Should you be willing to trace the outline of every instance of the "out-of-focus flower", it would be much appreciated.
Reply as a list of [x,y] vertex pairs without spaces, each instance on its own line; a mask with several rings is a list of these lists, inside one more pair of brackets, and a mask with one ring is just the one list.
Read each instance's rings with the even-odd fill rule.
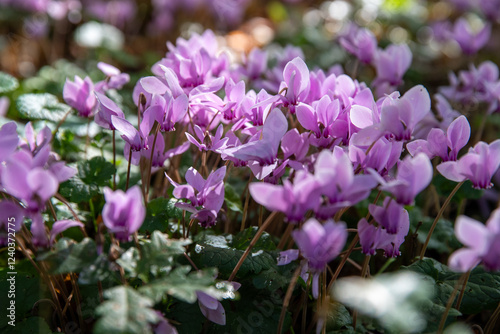
[[79,76],[75,76],[74,82],[67,79],[63,90],[63,97],[66,103],[78,111],[79,116],[84,117],[91,117],[93,114],[93,110],[96,104],[96,99],[94,93],[94,85],[89,76],[82,80]]
[[300,230],[293,231],[292,235],[300,250],[302,255],[306,258],[308,262],[309,270],[314,274],[312,288],[314,298],[317,298],[319,293],[318,286],[319,273],[325,268],[328,263],[339,255],[345,244],[347,237],[347,230],[344,222],[337,223],[332,220],[328,220],[324,225],[320,224],[316,219],[311,218],[304,224]]
[[372,85],[376,90],[378,96],[382,96],[383,94],[388,93],[401,84],[403,76],[411,64],[412,58],[412,54],[409,48],[406,44],[398,44],[400,45],[391,44],[385,50],[378,49],[373,58],[373,63],[376,69],[377,76]]
[[52,244],[56,238],[57,234],[61,233],[69,228],[74,227],[78,227],[82,228],[85,226],[80,222],[79,222],[72,220],[60,220],[55,222],[52,226],[50,233],[50,244]]
[[23,223],[23,217],[25,213],[23,208],[19,204],[6,200],[2,200],[0,203],[0,246],[3,246],[7,244],[8,237],[8,232],[13,230],[17,232],[20,230]]
[[375,53],[377,46],[377,41],[373,33],[368,29],[359,27],[354,24],[350,24],[345,33],[340,37],[340,43],[347,51],[355,56],[363,63],[367,64],[371,63]]
[[452,181],[459,182],[466,180],[470,180],[475,188],[480,189],[487,189],[493,186],[491,179],[499,167],[500,165],[500,139],[488,144],[484,142],[479,142],[472,148],[470,148],[468,153],[463,156],[457,161],[450,161],[444,162],[437,166],[437,169],[443,176]]
[[98,62],[97,67],[108,77],[104,81],[97,83],[95,90],[98,91],[112,89],[121,89],[124,85],[130,81],[130,77],[127,73],[123,73],[117,68],[109,64],[102,62]]
[[128,241],[131,235],[139,229],[144,220],[146,212],[143,201],[143,197],[140,189],[137,185],[124,192],[120,190],[113,191],[109,188],[104,188],[104,194],[106,202],[103,208],[102,214],[103,222],[110,232],[114,233],[117,239],[124,241]]
[[100,126],[107,129],[115,130],[116,129],[111,121],[111,117],[114,116],[118,117],[123,118],[125,117],[123,111],[113,101],[103,94],[95,92],[95,95],[97,99],[97,107],[98,111],[95,115],[95,122]]
[[458,250],[451,254],[448,262],[450,267],[454,270],[464,272],[472,269],[481,262],[487,270],[496,271],[500,270],[500,209],[496,209],[491,215],[485,225],[477,221],[466,216],[459,216],[455,224],[455,234],[457,238],[465,247]]
[[485,45],[488,41],[490,37],[491,33],[491,26],[489,23],[485,23],[481,29],[474,32],[468,21],[464,18],[459,18],[455,23],[453,29],[453,37],[457,42],[460,46],[463,52],[470,55],[475,53]]
[[18,128],[15,122],[10,122],[3,125],[0,129],[0,162],[7,160],[10,155],[16,150],[19,139],[16,129]]

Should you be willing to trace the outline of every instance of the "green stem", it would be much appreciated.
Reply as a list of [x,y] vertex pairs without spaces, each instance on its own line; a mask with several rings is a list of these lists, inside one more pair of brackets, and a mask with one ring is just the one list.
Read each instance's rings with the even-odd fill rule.
[[461,181],[463,182],[458,183],[445,201],[443,205],[437,215],[430,229],[427,237],[420,254],[420,260],[422,260],[425,254],[426,249],[430,241],[430,239],[434,230],[437,225],[438,221],[441,217],[444,211],[450,202],[453,197],[460,188],[464,183],[466,181]]

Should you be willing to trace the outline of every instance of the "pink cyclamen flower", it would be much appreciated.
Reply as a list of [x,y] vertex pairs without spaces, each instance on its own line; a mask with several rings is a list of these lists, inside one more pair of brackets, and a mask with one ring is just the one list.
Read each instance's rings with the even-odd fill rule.
[[143,222],[145,217],[146,211],[143,201],[143,197],[140,189],[138,186],[134,186],[126,192],[119,190],[113,191],[109,188],[104,188],[104,194],[106,202],[103,208],[102,215],[103,222],[110,232],[114,233],[117,239],[124,241],[128,241],[131,235],[139,229]]
[[459,150],[465,146],[469,141],[471,129],[468,121],[465,116],[462,115],[454,120],[448,127],[446,134],[440,128],[434,128],[430,130],[426,140],[419,139],[407,144],[407,148],[410,154],[414,156],[420,152],[424,153],[431,159],[438,155],[443,161],[456,161],[457,159]]
[[398,163],[397,173],[395,179],[388,182],[379,177],[377,173],[373,172],[371,174],[378,178],[381,184],[380,189],[387,191],[394,195],[397,202],[404,205],[408,205],[412,203],[415,197],[430,184],[433,174],[433,170],[432,165],[428,157],[424,153],[419,153],[414,157],[408,156],[403,160]]
[[16,150],[19,140],[19,138],[16,130],[17,126],[15,122],[9,122],[0,127],[0,162],[7,160],[10,155]]
[[189,184],[181,185],[172,180],[169,176],[165,174],[169,181],[174,187],[173,196],[179,199],[186,199],[190,202],[177,202],[175,206],[193,213],[192,218],[197,218],[202,227],[210,227],[215,225],[218,212],[219,212],[223,205],[225,192],[224,187],[224,178],[227,168],[223,166],[210,174],[206,180],[194,168],[190,167],[185,175],[186,180]]
[[322,271],[329,262],[339,255],[345,244],[347,237],[347,232],[345,222],[335,222],[331,219],[326,221],[322,226],[315,218],[311,218],[304,223],[301,229],[292,232],[293,237],[299,248],[303,256],[308,260],[309,268],[318,271]]
[[344,49],[355,56],[363,63],[367,64],[371,63],[377,47],[377,42],[376,38],[372,32],[368,29],[359,27],[352,23],[348,28],[346,33],[342,35],[340,39],[340,43]]
[[317,190],[318,185],[313,175],[303,170],[301,170],[296,173],[293,184],[288,180],[284,180],[283,185],[278,185],[262,182],[250,184],[249,189],[250,193],[255,201],[270,210],[284,212],[289,222],[296,223],[303,220],[307,211],[311,209],[316,210],[320,203],[320,195]]
[[374,56],[374,63],[377,73],[376,83],[387,82],[392,86],[398,86],[402,81],[403,76],[411,64],[412,58],[412,52],[406,44],[391,44],[385,50],[379,49],[377,50]]
[[472,269],[481,262],[487,270],[496,271],[500,270],[500,209],[496,209],[489,218],[485,225],[477,221],[466,216],[459,216],[455,224],[455,234],[457,238],[465,247],[458,250],[451,254],[448,262],[450,267],[454,270],[464,272]]
[[96,104],[96,99],[94,93],[94,85],[89,76],[82,80],[79,76],[75,76],[74,82],[67,79],[63,89],[63,97],[66,103],[78,111],[79,116],[84,117],[89,117],[93,115],[93,111]]
[[484,143],[486,142],[479,142],[457,161],[450,161],[444,162],[437,166],[437,169],[443,176],[452,181],[459,182],[466,180],[470,180],[475,188],[480,189],[487,189],[493,186],[491,179],[499,167],[500,165],[500,138],[489,144]]
[[475,53],[485,45],[488,41],[490,37],[491,33],[491,25],[487,22],[479,31],[474,31],[468,21],[464,18],[459,18],[455,23],[453,29],[453,37],[457,42],[460,46],[463,52],[470,55]]
[[319,223],[316,219],[311,218],[304,224],[300,230],[293,231],[292,235],[302,254],[308,262],[309,271],[313,273],[312,286],[313,298],[317,298],[319,294],[319,275],[328,263],[339,255],[345,244],[347,237],[346,223],[342,222],[337,223],[330,219],[323,225]]
[[98,111],[95,115],[95,122],[100,126],[106,129],[114,130],[116,129],[113,124],[111,120],[112,116],[123,118],[125,117],[123,111],[113,101],[103,94],[95,92],[95,95],[97,99],[97,107]]

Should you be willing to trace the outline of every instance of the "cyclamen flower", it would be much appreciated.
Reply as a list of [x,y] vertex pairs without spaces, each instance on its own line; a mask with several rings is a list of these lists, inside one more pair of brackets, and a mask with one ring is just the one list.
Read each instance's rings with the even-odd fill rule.
[[204,133],[202,129],[198,125],[194,125],[194,131],[196,135],[200,141],[198,141],[190,134],[186,132],[186,136],[189,142],[197,146],[200,151],[213,151],[219,153],[226,148],[226,144],[229,138],[222,138],[223,132],[223,126],[221,123],[217,128],[215,136],[213,136],[209,133]]
[[418,194],[429,185],[432,179],[433,173],[432,165],[428,157],[424,153],[419,153],[414,157],[408,156],[403,160],[398,163],[396,178],[388,182],[381,178],[377,173],[373,172],[371,174],[377,178],[381,184],[380,189],[387,191],[393,194],[397,202],[404,205],[410,205],[416,196]]
[[294,223],[302,221],[305,215],[308,210],[316,210],[320,203],[320,195],[317,190],[318,185],[313,175],[305,171],[301,170],[296,173],[293,184],[289,180],[285,180],[282,186],[263,182],[250,184],[249,189],[250,193],[255,201],[272,211],[279,211],[284,213],[289,221]]
[[294,113],[294,107],[298,102],[303,101],[307,96],[309,92],[310,86],[310,81],[309,70],[306,64],[300,57],[296,57],[291,61],[287,64],[283,72],[284,81],[282,84],[282,88],[286,87],[285,99],[286,101],[285,105],[288,106],[290,105],[290,112]]
[[500,165],[500,138],[490,144],[479,142],[457,161],[450,161],[444,162],[437,166],[437,169],[443,176],[452,181],[459,182],[466,180],[470,180],[475,188],[480,189],[487,189],[493,186],[491,179],[499,167]]
[[401,84],[403,76],[410,66],[412,59],[412,54],[409,48],[406,44],[394,45],[396,44],[391,44],[384,50],[378,49],[374,56],[373,63],[376,69],[377,76],[372,85],[376,90],[378,96],[382,96]]
[[[217,324],[222,325],[226,325],[226,318],[225,311],[221,303],[217,299],[202,291],[197,291],[196,294],[198,299],[198,303],[201,311],[204,316],[209,320]],[[241,286],[241,284],[237,282],[229,282],[228,287],[233,291],[237,291]]]
[[102,215],[103,222],[110,232],[114,233],[117,239],[121,241],[128,241],[131,235],[139,229],[143,222],[145,217],[146,211],[143,201],[143,197],[140,189],[137,185],[124,192],[120,190],[113,191],[107,187],[104,190],[104,194],[106,203],[103,208]]
[[409,90],[400,98],[393,96],[388,96],[383,99],[380,106],[380,123],[373,122],[373,125],[368,125],[358,132],[352,143],[356,145],[371,145],[383,135],[388,136],[398,141],[405,140],[411,140],[413,132],[416,126],[430,111],[431,102],[428,91],[421,85],[417,85]]
[[314,273],[312,287],[314,299],[318,297],[318,285],[319,273],[324,270],[327,264],[339,255],[344,246],[347,239],[347,232],[345,222],[339,222],[337,223],[332,220],[328,220],[324,225],[320,224],[316,219],[312,218],[305,223],[300,230],[293,231],[292,235],[302,254],[308,261],[309,270]]
[[67,78],[63,90],[63,97],[66,103],[78,111],[79,116],[84,117],[90,117],[93,115],[93,111],[96,104],[96,99],[94,93],[94,85],[89,76],[82,80],[79,76],[75,76],[74,82],[70,81]]
[[395,257],[400,255],[399,249],[409,231],[409,217],[408,213],[404,208],[393,201],[389,198],[386,198],[382,207],[370,205],[369,210],[375,219],[379,223],[379,227],[371,224],[364,218],[358,222],[358,228],[359,240],[364,254],[371,255],[375,254],[376,249],[383,249],[387,257]]
[[426,140],[419,139],[407,144],[407,148],[410,154],[414,156],[421,152],[426,154],[431,159],[438,155],[443,161],[453,161],[457,160],[459,150],[465,146],[469,141],[471,129],[470,130],[470,125],[465,116],[462,115],[453,121],[449,126],[446,135],[441,129],[435,128],[431,129]]
[[109,64],[102,62],[98,62],[97,66],[107,77],[105,81],[99,82],[96,86],[96,91],[112,89],[121,89],[124,85],[130,81],[130,77],[127,73],[123,73],[117,68]]
[[19,138],[16,130],[17,126],[15,122],[9,122],[5,124],[0,128],[0,162],[7,160],[10,155],[16,150],[19,140]]
[[373,33],[368,29],[359,27],[354,24],[350,24],[348,28],[347,32],[341,36],[340,40],[339,40],[342,47],[355,56],[363,63],[367,64],[371,63],[377,47],[377,41]]
[[2,200],[0,203],[0,246],[4,247],[7,243],[8,237],[8,231],[19,231],[23,223],[23,217],[25,213],[23,208],[16,203],[6,200]]
[[227,168],[223,166],[210,174],[206,180],[191,166],[186,173],[185,177],[188,184],[181,185],[172,180],[169,176],[165,174],[169,181],[174,187],[173,196],[179,199],[186,199],[190,202],[177,202],[175,206],[193,213],[192,218],[197,218],[202,227],[209,227],[215,225],[218,212],[222,207],[224,200],[224,178]]
[[316,210],[317,217],[328,218],[341,208],[347,206],[355,204],[369,196],[371,189],[377,185],[377,181],[373,176],[369,175],[354,174],[353,166],[346,153],[340,147],[336,146],[333,152],[324,149],[319,155],[314,166],[314,175],[318,188],[318,192],[328,198],[328,202],[323,205]]
[[[288,125],[287,121],[281,110],[276,108],[270,112],[265,121],[262,131],[262,139],[260,139],[260,134],[258,131],[248,143],[232,148],[225,149],[222,153],[227,156],[235,158],[244,161],[255,161],[261,168],[256,168],[252,170],[257,177],[261,179],[271,173],[275,166],[280,142],[287,131]],[[262,166],[273,166],[271,168],[262,173]]]
[[465,272],[471,270],[481,262],[487,270],[494,271],[500,270],[500,209],[495,209],[485,225],[475,220],[465,216],[459,216],[455,224],[455,234],[457,238],[465,247],[458,250],[451,254],[448,262],[450,267],[456,271]]
[[487,22],[479,31],[473,31],[473,30],[468,21],[464,18],[459,18],[455,23],[453,29],[453,37],[457,42],[460,46],[463,52],[469,55],[476,53],[479,50],[487,43],[490,37],[491,33],[491,25]]
[[95,120],[96,124],[97,124],[105,129],[116,130],[116,129],[111,120],[111,117],[114,116],[121,118],[125,118],[123,111],[113,101],[103,94],[96,92],[95,95],[97,99],[97,107],[98,111],[95,115]]

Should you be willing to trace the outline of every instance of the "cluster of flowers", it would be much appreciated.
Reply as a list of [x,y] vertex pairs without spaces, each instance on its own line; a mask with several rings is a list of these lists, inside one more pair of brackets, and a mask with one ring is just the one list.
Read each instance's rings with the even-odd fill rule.
[[[17,126],[13,121],[1,126],[0,135],[1,148],[0,153],[0,189],[9,195],[0,200],[0,223],[3,231],[8,231],[8,217],[15,217],[15,230],[20,231],[25,217],[30,218],[34,246],[47,247],[49,243],[42,214],[46,207],[46,202],[56,194],[60,183],[70,178],[75,174],[76,170],[65,165],[51,149],[52,134],[48,126],[36,134],[30,122],[25,127],[25,139],[20,139],[17,133]],[[2,232],[0,236],[0,244],[5,244],[7,235]]]
[[[384,249],[386,256],[398,256],[400,246],[409,230],[409,220],[404,205],[412,204],[416,196],[430,183],[433,173],[431,159],[438,156],[442,161],[437,168],[442,175],[455,182],[470,180],[476,188],[491,188],[491,178],[500,165],[500,139],[490,144],[479,142],[458,160],[459,152],[469,141],[470,127],[466,118],[453,111],[444,96],[436,95],[439,120],[431,111],[431,98],[423,86],[414,87],[401,96],[396,90],[377,99],[370,88],[345,74],[326,73],[321,70],[310,71],[299,56],[286,63],[281,74],[262,75],[266,70],[261,61],[267,57],[264,50],[254,50],[242,65],[231,66],[226,55],[218,53],[215,35],[209,30],[202,35],[194,35],[190,40],[178,39],[176,46],[169,44],[169,53],[152,68],[154,76],[142,78],[135,87],[133,97],[139,108],[140,123],[138,130],[126,120],[117,105],[103,94],[96,91],[95,121],[105,128],[120,131],[126,143],[124,154],[137,164],[140,156],[154,160],[154,165],[160,167],[168,157],[185,152],[191,142],[200,151],[218,153],[223,161],[231,161],[237,167],[249,167],[256,179],[265,181],[251,184],[249,190],[256,202],[271,210],[283,212],[291,223],[301,222],[309,210],[320,220],[330,220],[340,209],[354,205],[367,197],[375,187],[389,194],[381,205],[370,204],[371,220],[362,219],[357,227],[364,254],[374,254],[376,249]],[[176,204],[181,208],[192,212],[202,226],[214,226],[223,203],[225,166],[211,173],[206,180],[192,166],[185,175],[188,185],[181,185],[169,178],[175,188],[174,196],[183,201]],[[65,89],[65,100],[84,116],[91,116],[87,102],[94,99],[88,80],[76,80],[71,91]],[[375,50],[371,61],[385,69],[374,81],[385,82],[390,86],[400,82],[405,69],[393,71],[393,64],[380,65],[389,49],[402,50],[408,47],[390,46],[385,50]],[[166,152],[163,139],[155,141],[158,131],[166,133],[175,129],[176,123],[186,128],[187,142]],[[258,92],[244,88],[255,83],[272,87]],[[341,43],[357,45],[361,37],[354,39],[346,37]],[[273,76],[281,80],[278,86],[268,79]],[[366,34],[358,29],[354,36]],[[217,93],[222,90],[226,91],[223,98]],[[301,248],[306,255],[309,250]],[[289,122],[294,126],[289,131]],[[409,154],[404,155],[404,146]]]

